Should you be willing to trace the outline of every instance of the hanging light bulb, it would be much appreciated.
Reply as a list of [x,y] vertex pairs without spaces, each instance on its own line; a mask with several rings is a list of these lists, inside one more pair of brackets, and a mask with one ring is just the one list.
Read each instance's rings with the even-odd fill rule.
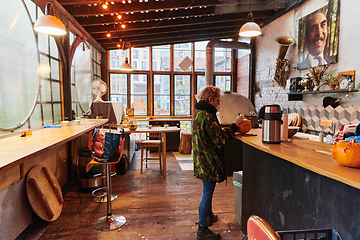
[[125,63],[121,65],[120,70],[127,71],[132,71],[133,70],[131,66],[128,61],[128,58],[125,58]]
[[253,21],[253,15],[251,11],[248,15],[248,22],[243,25],[240,29],[239,34],[239,36],[244,37],[253,37],[261,35],[261,30],[258,24]]
[[38,18],[35,23],[34,26],[34,30],[40,32],[51,35],[64,35],[66,34],[66,30],[64,25],[58,18],[54,16],[54,10],[52,4],[53,3],[47,2],[45,9],[45,15]]

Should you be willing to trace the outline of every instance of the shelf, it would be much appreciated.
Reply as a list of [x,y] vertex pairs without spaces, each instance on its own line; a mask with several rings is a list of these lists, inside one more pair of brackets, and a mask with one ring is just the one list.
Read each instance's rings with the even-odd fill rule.
[[303,95],[306,94],[315,94],[332,93],[342,93],[357,92],[357,90],[351,90],[353,91],[345,90],[326,90],[322,91],[316,91],[298,92],[291,92],[287,93],[288,95],[288,100],[291,101],[302,101],[303,99]]

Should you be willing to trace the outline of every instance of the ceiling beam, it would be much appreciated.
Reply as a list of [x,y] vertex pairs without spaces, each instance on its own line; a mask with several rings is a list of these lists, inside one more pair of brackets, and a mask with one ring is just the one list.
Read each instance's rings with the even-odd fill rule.
[[[134,37],[147,37],[151,35],[164,34],[171,34],[179,32],[194,31],[217,29],[231,27],[236,27],[240,29],[240,27],[244,22],[245,24],[245,19],[241,22],[238,21],[238,20],[222,22],[218,22],[217,24],[210,24],[206,23],[193,25],[180,26],[175,28],[159,28],[149,29],[148,31],[134,30],[115,32],[111,32],[111,38]],[[101,33],[97,34],[92,34],[93,37],[98,41],[104,39],[108,39],[108,38],[105,33]]]
[[[102,33],[123,32],[133,30],[139,30],[148,31],[152,29],[159,28],[170,28],[188,26],[203,24],[217,24],[223,22],[228,22],[239,21],[239,24],[243,22],[247,17],[247,13],[242,13],[240,14],[231,14],[223,15],[216,17],[215,16],[195,18],[189,18],[170,20],[166,19],[166,20],[140,23],[135,23],[127,24],[125,29],[121,29],[120,24],[113,24],[97,26],[93,26],[83,27],[91,34]],[[254,21],[261,25],[264,18],[271,17],[274,13],[274,11],[266,11],[261,14],[257,14],[258,18],[255,18]]]
[[[235,33],[235,34],[239,32],[239,27],[237,26],[231,26],[224,28],[212,29],[208,29],[189,31],[180,31],[172,32],[171,34],[165,33],[143,36],[142,37],[136,36],[122,38],[122,41],[130,42],[132,43],[138,41],[142,41],[144,40],[149,41],[163,39],[168,39],[184,37],[190,36],[188,37],[199,35],[205,35],[222,33],[226,33],[230,32]],[[119,42],[119,38],[108,38],[106,39],[97,39],[97,40],[101,45],[105,45],[109,43],[118,42]]]

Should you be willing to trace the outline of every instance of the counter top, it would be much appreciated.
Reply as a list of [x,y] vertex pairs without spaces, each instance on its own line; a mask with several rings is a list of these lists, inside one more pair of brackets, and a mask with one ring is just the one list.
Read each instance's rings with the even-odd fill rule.
[[319,174],[341,182],[353,187],[360,189],[360,169],[347,167],[338,164],[335,159],[332,158],[331,153],[331,149],[333,145],[321,142],[318,142],[300,138],[295,136],[292,138],[293,142],[283,142],[280,144],[268,144],[262,142],[262,129],[253,129],[248,133],[253,134],[257,134],[257,136],[237,136],[238,139],[255,148],[278,157],[304,168]]
[[19,133],[6,137],[0,139],[0,153],[1,151],[0,166],[1,170],[23,163],[27,157],[36,155],[44,149],[49,148],[63,144],[78,137],[94,128],[104,124],[109,120],[105,119],[93,119],[89,120],[82,120],[81,125],[76,125],[72,120],[68,126],[63,126],[59,128],[42,128],[38,130],[34,130],[31,135],[22,138]]

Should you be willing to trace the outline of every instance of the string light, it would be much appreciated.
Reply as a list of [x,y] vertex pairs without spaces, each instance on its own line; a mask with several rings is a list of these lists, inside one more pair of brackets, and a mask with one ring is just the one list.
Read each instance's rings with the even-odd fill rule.
[[111,34],[109,33],[108,32],[107,37],[111,37]]
[[121,28],[125,29],[125,27],[126,27],[124,23],[123,25],[122,23]]

